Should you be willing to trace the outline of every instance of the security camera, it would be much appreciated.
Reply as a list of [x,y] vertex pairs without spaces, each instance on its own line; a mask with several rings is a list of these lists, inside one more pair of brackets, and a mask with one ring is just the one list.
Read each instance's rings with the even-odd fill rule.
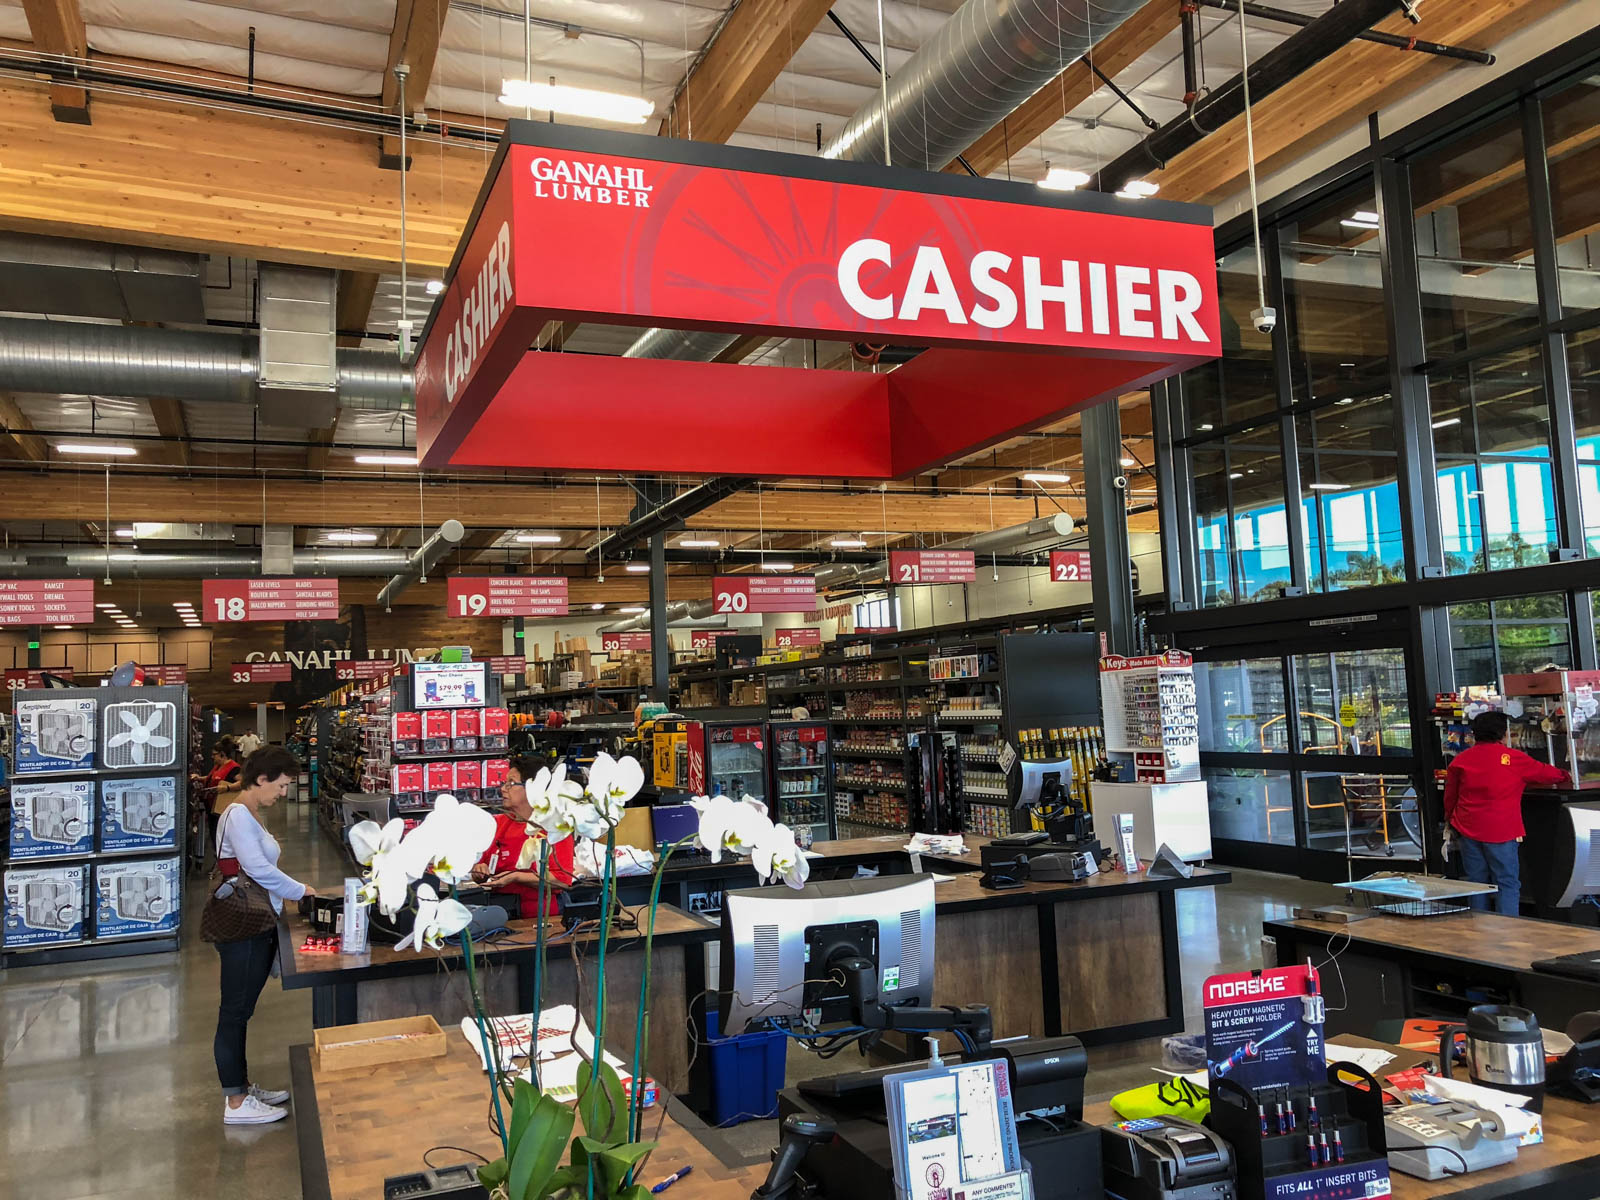
[[1251,318],[1255,329],[1262,333],[1270,334],[1275,328],[1277,321],[1277,314],[1275,309],[1270,307],[1263,307],[1252,311]]
[[1119,475],[1113,478],[1113,486],[1119,490],[1126,490],[1129,485],[1129,479],[1124,475]]

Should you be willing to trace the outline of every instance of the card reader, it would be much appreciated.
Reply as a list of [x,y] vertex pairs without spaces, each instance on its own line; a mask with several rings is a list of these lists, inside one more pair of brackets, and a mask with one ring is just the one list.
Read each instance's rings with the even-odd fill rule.
[[1234,1159],[1230,1145],[1211,1130],[1179,1117],[1162,1115],[1101,1126],[1104,1183],[1107,1196],[1120,1200],[1237,1200]]

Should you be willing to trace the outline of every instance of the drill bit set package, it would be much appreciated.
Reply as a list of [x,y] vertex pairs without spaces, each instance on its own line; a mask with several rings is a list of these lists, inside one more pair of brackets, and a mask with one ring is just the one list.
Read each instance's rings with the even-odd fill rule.
[[11,790],[11,822],[9,844],[9,861],[81,855],[94,850],[94,783],[90,780],[52,780],[15,783]]

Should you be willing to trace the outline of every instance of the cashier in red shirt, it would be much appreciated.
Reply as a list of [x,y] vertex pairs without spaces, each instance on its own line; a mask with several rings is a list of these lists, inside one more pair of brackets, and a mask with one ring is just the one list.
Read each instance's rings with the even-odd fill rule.
[[[525,783],[537,774],[538,765],[531,758],[519,757],[510,760],[507,778],[501,789],[505,811],[496,815],[496,835],[480,861],[472,870],[472,876],[492,890],[517,896],[522,917],[532,916],[538,911],[539,883],[536,846],[533,868],[523,870],[515,869],[524,846],[530,837],[525,824],[532,811]],[[549,854],[547,886],[547,914],[558,913],[556,893],[564,890],[572,883],[574,868],[574,840],[569,837],[552,846]],[[544,837],[537,830],[533,837]]]
[[[1484,712],[1470,722],[1475,744],[1456,756],[1448,766],[1443,811],[1468,880],[1498,886],[1497,911],[1503,915],[1519,916],[1520,894],[1519,845],[1524,835],[1521,807],[1523,791],[1527,784],[1552,785],[1567,781],[1566,773],[1503,743],[1509,723],[1504,712]],[[1469,901],[1474,908],[1487,909],[1487,897],[1479,895]]]

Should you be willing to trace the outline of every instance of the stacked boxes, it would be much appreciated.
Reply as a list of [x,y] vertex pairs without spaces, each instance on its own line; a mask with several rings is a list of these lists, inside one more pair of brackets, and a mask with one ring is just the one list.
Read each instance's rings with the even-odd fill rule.
[[172,847],[177,844],[177,780],[171,776],[135,778],[109,778],[102,781],[100,811],[100,848],[103,852]]
[[80,941],[84,938],[85,904],[89,867],[87,863],[7,870],[4,879],[4,917],[0,929],[0,947],[8,949],[67,944]]
[[170,857],[159,859],[96,863],[94,870],[96,905],[95,929],[97,938],[131,937],[177,930],[180,909],[179,890],[179,859]]
[[94,850],[94,782],[90,780],[54,780],[14,783],[11,793],[12,813],[9,852],[11,861],[89,854]]

